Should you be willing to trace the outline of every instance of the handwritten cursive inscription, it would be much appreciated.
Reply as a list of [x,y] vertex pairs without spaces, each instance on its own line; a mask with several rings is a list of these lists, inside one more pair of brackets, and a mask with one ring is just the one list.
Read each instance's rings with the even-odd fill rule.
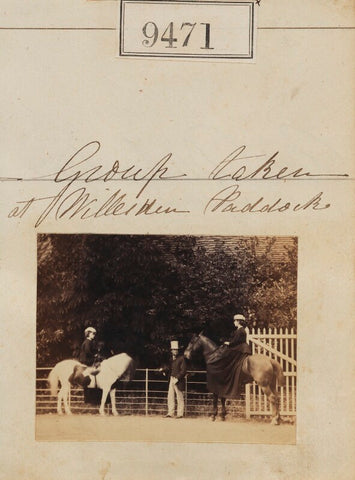
[[[178,214],[191,214],[190,208],[178,208],[170,198],[168,204],[163,204],[158,197],[158,193],[146,197],[146,189],[155,187],[163,181],[192,180],[207,180],[188,178],[186,172],[174,175],[170,174],[172,153],[168,153],[151,166],[143,168],[134,164],[124,165],[118,160],[114,160],[108,168],[96,159],[102,146],[97,140],[86,144],[74,153],[56,172],[31,179],[33,181],[48,181],[55,185],[60,185],[60,190],[47,196],[34,195],[25,200],[18,201],[8,214],[8,218],[22,218],[36,211],[35,227],[39,226],[47,219],[85,220],[106,217]],[[237,148],[214,167],[208,178],[213,183],[222,181],[230,184],[212,195],[205,205],[200,206],[202,214],[239,213],[273,213],[315,211],[326,210],[332,205],[326,201],[324,191],[316,192],[305,199],[297,201],[290,201],[281,195],[273,198],[258,194],[257,189],[253,189],[252,195],[243,191],[240,185],[244,181],[283,181],[294,180],[348,177],[348,174],[328,173],[313,173],[301,167],[293,168],[278,165],[278,151],[268,157],[264,155],[245,155],[246,145]],[[136,193],[129,192],[117,187],[112,189],[113,182],[131,181],[139,186]],[[92,183],[103,185],[102,189],[95,189],[94,193],[89,189]],[[19,177],[6,180],[24,180]]]
[[[8,218],[22,218],[36,206],[41,206],[41,211],[35,223],[35,227],[39,226],[51,215],[55,220],[76,218],[81,220],[112,216],[125,216],[130,215],[135,216],[159,214],[173,214],[190,213],[189,209],[180,209],[174,206],[161,204],[156,197],[141,199],[143,193],[150,183],[156,180],[175,180],[183,178],[187,174],[173,175],[168,175],[169,167],[168,163],[172,156],[170,152],[152,166],[145,170],[133,164],[123,168],[118,160],[115,160],[111,166],[106,170],[102,164],[96,164],[92,166],[89,162],[97,155],[101,148],[100,142],[94,141],[86,144],[73,154],[57,172],[32,179],[36,181],[49,180],[56,184],[66,184],[57,194],[44,197],[38,197],[34,196],[26,200],[16,202],[17,206],[10,211]],[[118,180],[138,182],[140,187],[136,195],[132,198],[119,188],[113,192],[105,184]],[[105,185],[103,198],[96,195],[89,191],[89,184],[101,182]],[[76,188],[76,182],[84,182],[84,187]]]
[[50,215],[57,220],[65,218],[70,219],[76,218],[81,220],[112,216],[126,216],[131,214],[135,216],[159,214],[182,213],[189,213],[189,210],[179,210],[174,207],[160,205],[156,198],[148,199],[144,201],[134,201],[124,192],[119,189],[104,199],[100,199],[88,192],[86,187],[79,188],[72,191],[70,189],[71,183],[69,183],[57,194],[53,196],[43,197],[38,198],[34,197],[26,201],[17,202],[20,206],[15,207],[9,214],[9,218],[14,217],[22,218],[28,211],[31,206],[39,203],[45,206],[35,223],[36,228]]
[[277,212],[281,213],[290,210],[295,212],[307,210],[323,210],[330,207],[330,203],[324,203],[323,196],[323,192],[319,192],[311,198],[301,203],[294,203],[277,198],[270,201],[261,196],[255,200],[251,201],[243,200],[243,195],[238,184],[223,189],[216,194],[209,200],[204,209],[204,213],[214,213],[218,212],[223,213],[273,213]]
[[[106,182],[114,180],[130,180],[142,182],[144,184],[136,195],[137,199],[152,181],[157,179],[164,180],[171,180],[186,177],[186,174],[172,176],[167,174],[168,170],[168,163],[172,156],[172,153],[167,154],[146,172],[142,169],[133,164],[126,168],[121,168],[120,161],[116,159],[108,170],[103,172],[104,168],[101,164],[89,168],[84,164],[97,155],[101,148],[101,144],[96,140],[85,145],[78,150],[63,166],[54,176],[54,182],[59,183],[81,180],[86,183],[100,181]],[[84,165],[84,170],[77,167]]]
[[252,167],[247,164],[239,165],[235,163],[241,160],[246,160],[250,161],[254,159],[259,159],[265,157],[265,155],[249,156],[241,156],[247,147],[244,145],[239,147],[230,154],[215,167],[208,177],[213,180],[227,180],[227,179],[239,181],[246,180],[275,180],[315,178],[348,177],[348,174],[320,173],[313,173],[305,171],[303,167],[299,167],[293,170],[286,166],[280,168],[277,164],[278,151],[266,160],[256,167]]

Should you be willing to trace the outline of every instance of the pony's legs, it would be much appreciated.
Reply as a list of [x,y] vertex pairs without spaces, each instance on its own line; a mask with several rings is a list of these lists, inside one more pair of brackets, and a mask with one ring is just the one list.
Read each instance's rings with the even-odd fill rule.
[[71,415],[71,412],[68,401],[69,399],[70,385],[71,384],[67,383],[63,385],[63,401],[65,413],[68,415]]
[[274,377],[271,383],[271,384],[270,388],[275,399],[275,409],[276,409],[275,413],[275,417],[273,417],[272,422],[272,424],[277,425],[279,425],[281,418],[280,419],[279,404],[279,397],[277,391],[277,381],[275,377]]
[[57,395],[57,411],[58,415],[62,415],[63,414],[62,410],[61,405],[63,394],[63,387],[61,387]]
[[278,397],[276,391],[271,388],[270,386],[265,386],[267,387],[262,387],[263,392],[266,394],[270,402],[272,409],[272,417],[271,424],[274,425],[279,425],[280,419],[280,417],[278,407]]
[[115,394],[116,390],[115,389],[111,389],[110,392],[111,405],[112,409],[112,413],[114,416],[118,416],[118,413],[116,407],[116,399]]
[[226,413],[227,413],[226,410],[225,406],[226,402],[226,399],[223,397],[221,397],[221,401],[222,407],[221,417],[222,421],[225,421]]
[[102,390],[102,395],[101,402],[99,410],[100,415],[105,416],[105,408],[104,410],[106,400],[109,392],[110,391],[110,387],[104,387]]
[[62,408],[61,404],[63,400],[64,412],[68,415],[72,414],[68,403],[70,385],[65,383],[64,383],[60,389],[58,393],[57,402],[57,414],[62,415]]
[[214,393],[213,394],[213,406],[212,417],[212,421],[215,421],[217,415],[218,409],[218,395]]

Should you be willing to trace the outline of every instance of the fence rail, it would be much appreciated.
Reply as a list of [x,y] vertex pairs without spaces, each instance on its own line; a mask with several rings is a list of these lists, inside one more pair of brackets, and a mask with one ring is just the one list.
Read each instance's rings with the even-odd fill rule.
[[[167,413],[167,401],[168,381],[158,369],[137,369],[135,377],[127,386],[124,384],[116,390],[116,410],[121,414],[152,415],[162,415]],[[188,371],[184,395],[185,401],[185,414],[189,416],[209,416],[212,408],[212,394],[206,391],[206,371]],[[36,413],[56,413],[57,399],[50,396],[50,390],[47,385],[47,378],[51,368],[47,367],[37,368],[36,389]],[[84,394],[82,388],[71,387],[69,401],[71,410],[75,413],[97,413],[97,406],[84,403]],[[245,401],[243,396],[239,399],[227,401],[228,411],[233,416],[245,416]]]
[[[280,413],[284,416],[296,416],[296,341],[297,337],[293,330],[252,330],[248,333],[248,342],[252,345],[252,353],[259,353],[270,356],[279,362],[283,369],[286,381],[285,386],[280,389]],[[154,415],[162,415],[166,413],[166,403],[168,387],[168,382],[157,369],[138,369],[134,379],[127,385],[122,384],[122,388],[116,389],[116,406],[119,414]],[[186,379],[185,398],[185,414],[189,416],[206,416],[211,413],[212,405],[212,394],[206,391],[206,371],[189,371]],[[271,409],[266,397],[254,383],[245,385],[245,393],[242,393],[240,399],[226,401],[227,409],[230,415],[249,418],[253,416],[271,416]],[[56,413],[56,399],[51,397],[47,382],[50,367],[37,368],[36,383],[36,413]],[[84,413],[97,412],[97,406],[84,404],[83,389],[72,387],[69,400],[71,409],[75,413]]]

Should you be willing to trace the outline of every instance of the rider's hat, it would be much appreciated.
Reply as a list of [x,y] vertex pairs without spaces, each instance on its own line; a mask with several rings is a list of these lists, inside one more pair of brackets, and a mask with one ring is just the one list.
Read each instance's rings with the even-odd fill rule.
[[234,315],[233,319],[234,323],[236,321],[238,321],[240,325],[244,328],[247,326],[246,318],[241,314],[237,314],[235,315]]
[[92,327],[87,327],[84,332],[85,334],[86,337],[89,333],[96,333],[96,329]]
[[170,342],[171,346],[171,350],[179,350],[179,342],[177,340],[173,340]]

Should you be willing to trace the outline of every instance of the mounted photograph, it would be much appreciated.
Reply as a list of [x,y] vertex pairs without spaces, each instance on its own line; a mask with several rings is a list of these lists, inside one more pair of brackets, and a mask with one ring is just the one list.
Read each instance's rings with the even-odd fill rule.
[[297,294],[298,242],[296,237],[72,234],[37,234],[36,441],[204,442],[266,444],[296,444],[297,348]]

